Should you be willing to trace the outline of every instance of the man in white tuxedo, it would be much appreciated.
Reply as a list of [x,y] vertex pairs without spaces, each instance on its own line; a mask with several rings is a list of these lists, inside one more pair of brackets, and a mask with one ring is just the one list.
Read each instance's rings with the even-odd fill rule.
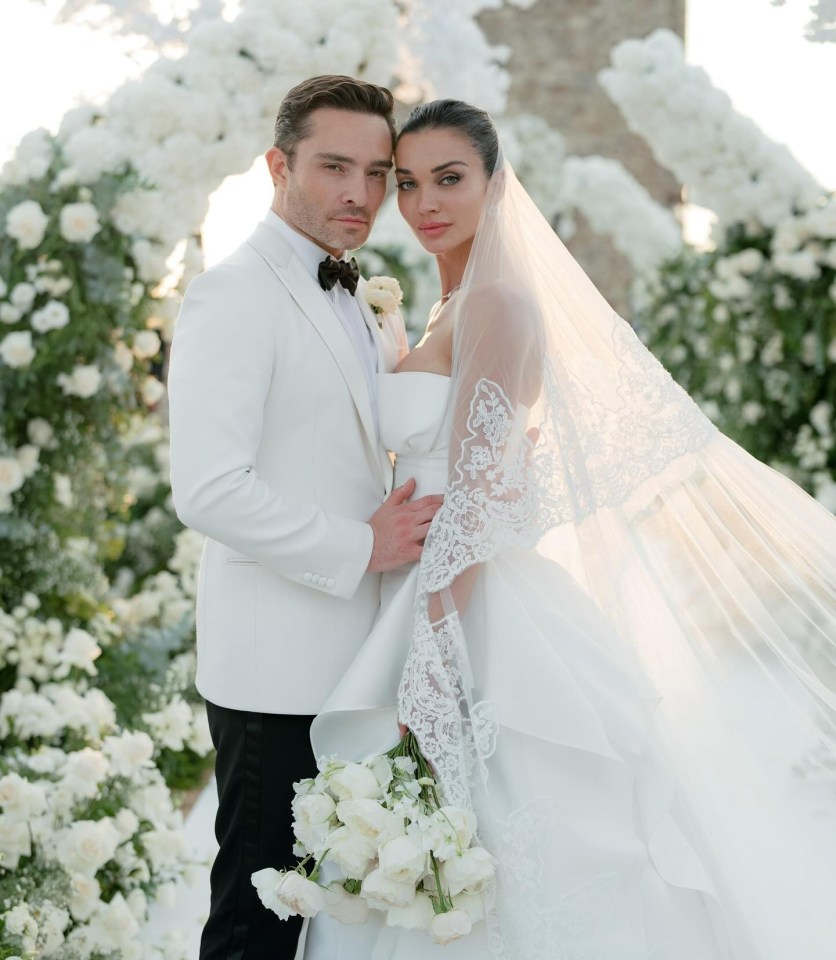
[[265,155],[274,185],[273,207],[249,239],[233,255],[196,278],[188,289],[176,327],[169,374],[172,494],[181,521],[208,536],[200,571],[197,605],[198,688],[206,700],[217,759],[219,853],[213,868],[210,914],[201,940],[201,960],[282,960],[295,955],[300,924],[282,921],[260,905],[249,878],[254,870],[293,863],[290,805],[293,781],[316,773],[309,742],[310,722],[370,631],[379,603],[379,573],[416,560],[440,496],[411,501],[412,481],[391,492],[391,463],[377,435],[375,374],[392,370],[407,346],[400,317],[388,317],[381,329],[363,296],[363,282],[343,254],[364,244],[383,199],[393,150],[392,96],[386,89],[344,77],[316,77],[290,90],[278,111],[274,145]]

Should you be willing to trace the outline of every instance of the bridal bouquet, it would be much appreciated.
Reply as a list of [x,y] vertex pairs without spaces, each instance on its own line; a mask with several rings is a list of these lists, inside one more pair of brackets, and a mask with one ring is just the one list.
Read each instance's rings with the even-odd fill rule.
[[471,810],[441,805],[432,771],[410,731],[390,752],[354,764],[333,758],[320,760],[318,777],[294,783],[293,826],[297,842],[293,852],[303,858],[294,870],[262,869],[251,876],[263,904],[284,920],[293,915],[312,916],[323,910],[344,924],[364,923],[372,909],[385,912],[387,926],[427,929],[433,941],[442,945],[469,934],[473,924],[485,916],[484,899],[495,873],[493,856],[474,842],[476,819]]

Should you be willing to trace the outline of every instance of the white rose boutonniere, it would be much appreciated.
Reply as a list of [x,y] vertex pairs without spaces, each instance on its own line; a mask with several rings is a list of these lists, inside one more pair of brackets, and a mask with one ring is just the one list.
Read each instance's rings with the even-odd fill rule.
[[[403,292],[397,280],[391,277],[381,276],[374,276],[365,281],[364,294],[367,302],[375,314],[379,318],[395,312],[403,301]],[[378,318],[378,325],[382,325],[382,320]]]

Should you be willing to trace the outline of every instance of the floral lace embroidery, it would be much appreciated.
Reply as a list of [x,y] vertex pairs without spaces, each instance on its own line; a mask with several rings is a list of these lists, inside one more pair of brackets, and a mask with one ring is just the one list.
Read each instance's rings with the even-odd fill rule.
[[564,522],[577,522],[600,508],[623,506],[643,483],[661,475],[670,464],[702,448],[716,433],[716,428],[620,318],[614,315],[611,336],[617,372],[598,370],[591,361],[576,360],[568,369],[557,370],[547,361],[543,366],[543,411],[535,444],[526,433],[528,409],[513,405],[502,386],[483,377],[476,383],[470,403],[467,431],[442,507],[434,521],[422,558],[419,589],[432,592],[449,585],[460,572],[510,546],[532,546],[549,529]]
[[495,898],[497,906],[488,919],[490,948],[495,960],[513,960],[524,957],[528,960],[594,960],[598,955],[596,944],[599,932],[608,926],[620,885],[619,877],[614,873],[601,873],[553,901],[544,901],[544,891],[548,889],[545,878],[545,864],[537,838],[545,836],[560,812],[554,800],[540,799],[527,804],[498,826],[497,836],[492,838],[492,845],[502,866],[501,880]]
[[[470,673],[460,625],[455,614],[440,624],[432,625],[424,612],[416,616],[416,630],[401,680],[398,697],[400,720],[409,727],[419,740],[426,758],[435,766],[438,781],[447,803],[472,807],[469,785],[476,771],[494,751],[498,724],[491,703],[481,702],[468,707],[470,695],[465,679]],[[487,773],[483,768],[479,773],[486,779]]]

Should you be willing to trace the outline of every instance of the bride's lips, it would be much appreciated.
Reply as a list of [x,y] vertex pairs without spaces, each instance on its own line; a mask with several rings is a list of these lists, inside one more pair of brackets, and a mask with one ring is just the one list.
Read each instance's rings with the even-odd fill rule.
[[447,222],[429,222],[419,225],[419,229],[424,236],[434,237],[439,235],[445,231],[451,224]]

